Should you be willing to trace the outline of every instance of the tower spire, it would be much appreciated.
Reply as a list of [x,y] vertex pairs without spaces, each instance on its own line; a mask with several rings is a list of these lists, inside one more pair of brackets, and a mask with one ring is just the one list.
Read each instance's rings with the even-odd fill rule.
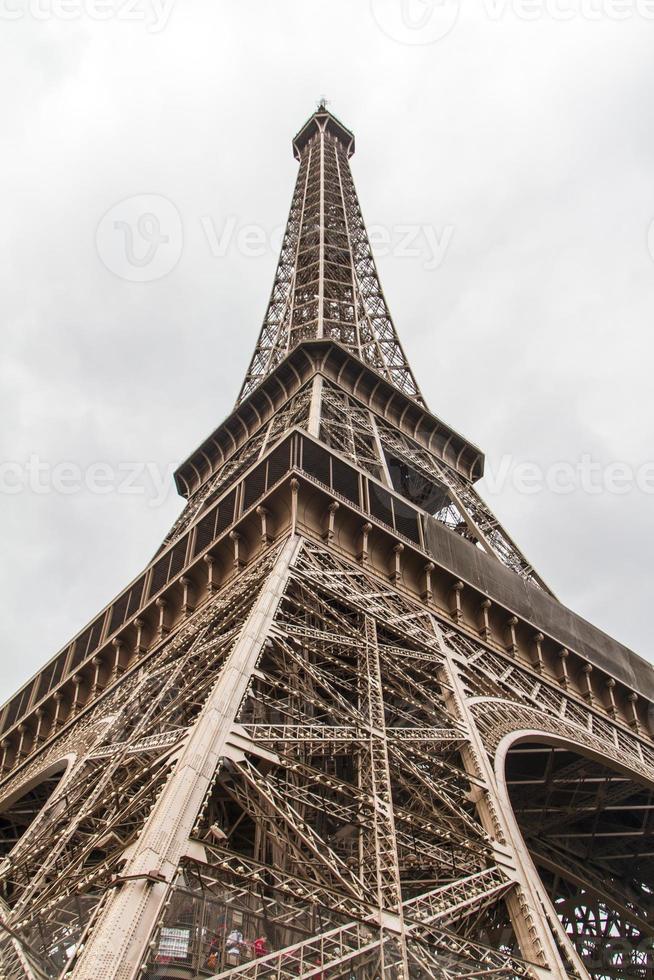
[[349,165],[355,147],[354,134],[327,109],[325,98],[293,139],[293,152],[300,165],[271,295],[258,342],[239,397],[239,404],[295,347],[307,340],[328,340],[341,345],[407,395],[424,405],[423,399],[397,335],[382,289]]

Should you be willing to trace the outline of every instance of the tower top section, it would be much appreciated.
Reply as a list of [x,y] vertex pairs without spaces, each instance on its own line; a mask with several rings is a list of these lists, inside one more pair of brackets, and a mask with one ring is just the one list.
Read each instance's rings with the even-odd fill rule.
[[305,342],[324,341],[339,345],[407,396],[425,405],[391,318],[381,285],[348,162],[354,151],[354,134],[327,110],[324,99],[293,140],[294,154],[300,165],[270,299],[259,338],[239,398],[239,404],[297,348]]
[[293,139],[293,149],[295,158],[299,161],[305,148],[312,139],[323,134],[330,136],[337,140],[343,145],[348,159],[354,154],[355,146],[354,134],[331,113],[327,110],[325,100],[321,100],[316,111],[311,116]]

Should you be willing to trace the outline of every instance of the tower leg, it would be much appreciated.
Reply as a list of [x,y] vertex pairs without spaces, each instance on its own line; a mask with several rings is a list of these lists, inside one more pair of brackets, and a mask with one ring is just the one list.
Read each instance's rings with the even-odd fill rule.
[[[359,753],[360,767],[359,772],[361,789],[372,798],[374,805],[374,818],[371,832],[360,834],[360,863],[365,883],[378,897],[380,926],[383,934],[391,934],[391,943],[381,943],[381,967],[383,976],[409,976],[403,917],[401,884],[394,823],[391,779],[388,756],[381,669],[375,620],[371,617],[365,617],[365,642],[360,661],[359,687],[361,711],[368,724],[369,744]],[[387,962],[390,950],[400,962],[392,964]]]
[[[542,968],[543,976],[566,977],[571,975],[564,963],[553,935],[543,914],[538,885],[533,879],[533,868],[521,840],[516,840],[505,819],[492,765],[467,702],[466,691],[457,667],[456,654],[449,648],[438,623],[433,620],[436,633],[445,658],[448,680],[451,687],[451,709],[468,730],[469,738],[461,756],[468,772],[483,782],[483,788],[475,801],[479,818],[485,830],[500,847],[505,871],[513,877],[517,886],[506,897],[507,908],[523,957]],[[574,976],[588,977],[588,973],[574,950],[564,939]],[[507,857],[511,867],[506,867]]]
[[292,537],[286,542],[266,582],[196,723],[192,729],[173,769],[124,868],[122,886],[113,893],[78,960],[75,970],[76,980],[132,980],[137,976],[143,952],[160,917],[180,859],[184,853],[197,816],[217,766],[258,658],[263,638],[267,635],[287,579],[289,568],[300,543],[298,538]]

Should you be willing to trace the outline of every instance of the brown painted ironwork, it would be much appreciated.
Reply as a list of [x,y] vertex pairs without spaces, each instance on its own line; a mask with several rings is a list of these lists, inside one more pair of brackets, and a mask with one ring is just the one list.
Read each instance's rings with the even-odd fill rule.
[[0,709],[0,975],[8,980],[163,980],[203,978],[307,978],[638,977],[654,977],[652,877],[654,870],[654,749],[650,727],[654,677],[648,665],[561,606],[476,491],[484,456],[469,442],[428,412],[400,344],[380,287],[348,163],[355,145],[351,134],[322,104],[293,141],[300,171],[266,319],[235,411],[176,473],[187,505],[147,569]]

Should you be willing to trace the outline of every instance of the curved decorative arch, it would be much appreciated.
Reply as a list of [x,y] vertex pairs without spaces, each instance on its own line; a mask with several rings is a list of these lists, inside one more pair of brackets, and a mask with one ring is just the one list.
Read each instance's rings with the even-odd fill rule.
[[76,753],[71,752],[61,756],[56,760],[49,762],[30,774],[29,778],[14,787],[9,795],[0,801],[0,856],[4,857],[9,855],[14,851],[27,831],[32,829],[41,817],[46,804],[54,802],[63,791],[77,758]]
[[[631,758],[610,742],[574,725],[550,718],[539,710],[507,703],[531,716],[532,725],[499,734],[498,718],[488,718],[487,735],[492,725],[495,736],[488,745],[493,755],[497,791],[511,836],[524,861],[532,868],[541,902],[559,942],[585,961],[585,975],[598,978],[612,976],[649,977],[654,959],[654,902],[642,904],[649,896],[647,867],[643,866],[640,875],[643,887],[639,896],[633,886],[633,866],[638,863],[638,848],[624,847],[624,866],[609,852],[620,848],[619,822],[604,826],[612,792],[617,803],[646,799],[654,817],[654,772],[639,758]],[[517,816],[515,793],[510,792],[509,773],[513,753],[522,753],[517,769],[524,767],[524,760],[540,752],[550,762],[557,752],[568,783],[574,783],[574,770],[582,795],[578,808],[541,810],[539,826]],[[585,841],[585,820],[594,820],[595,830],[586,832],[593,844],[575,846],[575,839]],[[541,803],[537,790],[528,789],[530,810],[537,811]],[[597,808],[589,801],[587,784],[597,782]],[[630,840],[632,811],[627,804],[624,842]],[[567,912],[573,906],[576,920],[587,918],[580,934]],[[609,849],[595,846],[593,833],[613,844]],[[493,714],[493,704],[484,703],[484,715]],[[609,787],[602,801],[602,785]],[[618,804],[615,810],[625,819]],[[651,843],[644,849],[649,854]]]
[[[654,762],[649,754],[644,754],[640,747],[638,739],[607,721],[602,721],[601,726],[585,727],[579,722],[566,719],[559,716],[554,717],[541,709],[512,700],[482,697],[471,699],[470,703],[486,748],[495,754],[501,741],[507,736],[513,736],[522,731],[537,733],[541,736],[562,737],[585,747],[588,751],[597,753],[603,758],[608,757],[619,766],[626,764],[628,768],[649,782],[654,782]],[[587,717],[588,725],[593,725],[594,717],[589,710]]]

